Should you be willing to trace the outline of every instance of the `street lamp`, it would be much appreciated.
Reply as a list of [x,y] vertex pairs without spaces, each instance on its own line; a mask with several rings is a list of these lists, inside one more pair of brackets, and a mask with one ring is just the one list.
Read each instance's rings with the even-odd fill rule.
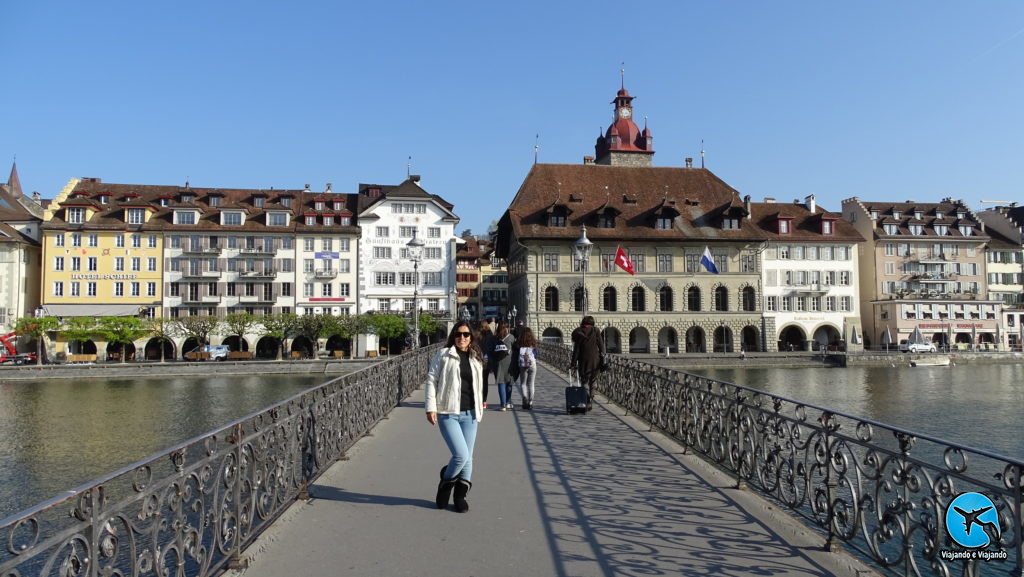
[[581,225],[580,229],[581,231],[580,237],[575,241],[574,250],[574,255],[582,271],[582,292],[583,310],[585,316],[588,312],[588,301],[586,287],[586,274],[589,260],[593,247],[593,243],[587,238],[585,225]]
[[419,240],[414,229],[412,238],[406,245],[408,250],[409,258],[414,262],[414,285],[413,308],[412,314],[414,318],[413,339],[412,349],[417,349],[419,346],[419,320],[418,297],[418,286],[419,282],[418,275],[418,267],[421,260],[424,246],[423,241]]

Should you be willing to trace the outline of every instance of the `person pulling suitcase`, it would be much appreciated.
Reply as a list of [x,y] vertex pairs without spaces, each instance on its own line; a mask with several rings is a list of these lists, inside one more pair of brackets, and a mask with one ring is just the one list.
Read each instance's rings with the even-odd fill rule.
[[[602,332],[595,325],[595,320],[593,316],[585,315],[581,322],[581,326],[574,330],[571,336],[573,347],[569,369],[570,373],[578,371],[580,385],[585,386],[587,391],[586,406],[586,411],[591,411],[594,393],[594,387],[601,364],[601,360],[605,353],[605,346]],[[567,389],[567,401],[569,393]]]

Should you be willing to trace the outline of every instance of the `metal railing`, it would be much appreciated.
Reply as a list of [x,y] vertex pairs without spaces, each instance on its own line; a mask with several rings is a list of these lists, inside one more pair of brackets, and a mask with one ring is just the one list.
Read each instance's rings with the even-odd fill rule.
[[241,565],[241,552],[297,499],[308,498],[307,487],[407,396],[421,385],[435,345],[383,361],[366,369],[339,377],[225,426],[202,435],[1,521],[0,576],[25,576],[170,575],[204,577]]
[[[1022,486],[1023,462],[749,388],[610,355],[610,370],[599,377],[596,388],[608,398],[734,477],[739,487],[749,488],[782,505],[822,532],[827,550],[841,544],[888,575],[1022,575]],[[1006,551],[1006,561],[946,559],[950,552],[964,552],[947,531],[945,514],[958,494],[975,491],[991,499],[998,514],[998,535],[986,549]],[[541,359],[557,367],[568,367],[571,350],[564,345],[540,344]]]

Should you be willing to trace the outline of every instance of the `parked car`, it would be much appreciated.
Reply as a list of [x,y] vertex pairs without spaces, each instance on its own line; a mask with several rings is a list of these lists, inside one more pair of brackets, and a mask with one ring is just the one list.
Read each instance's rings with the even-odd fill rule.
[[938,352],[934,344],[930,342],[920,343],[911,343],[906,340],[901,340],[899,347],[899,352],[918,353]]
[[186,358],[190,360],[210,360],[223,361],[227,359],[230,351],[230,347],[223,345],[203,345],[196,348],[186,354]]

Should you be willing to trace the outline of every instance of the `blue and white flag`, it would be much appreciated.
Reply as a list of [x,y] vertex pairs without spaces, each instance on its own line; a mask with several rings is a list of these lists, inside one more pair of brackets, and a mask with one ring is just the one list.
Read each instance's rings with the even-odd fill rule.
[[712,254],[707,246],[706,246],[700,262],[708,272],[715,274],[720,274],[714,262]]

